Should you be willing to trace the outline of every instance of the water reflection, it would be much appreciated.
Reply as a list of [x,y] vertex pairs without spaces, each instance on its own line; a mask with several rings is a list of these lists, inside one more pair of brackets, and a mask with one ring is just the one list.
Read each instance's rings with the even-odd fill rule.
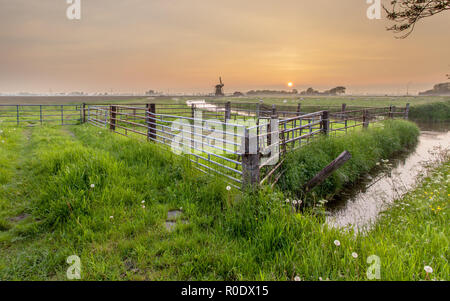
[[[392,167],[386,172],[375,171],[360,182],[357,187],[353,187],[340,195],[340,199],[333,200],[327,219],[328,224],[335,227],[341,227],[352,226],[357,230],[361,230],[369,227],[376,219],[380,212],[395,200],[401,198],[405,193],[414,188],[417,183],[417,179],[426,173],[425,162],[433,162],[439,158],[435,148],[450,148],[450,134],[447,126],[446,130],[440,131],[432,131],[422,130],[418,144],[415,150],[396,159],[392,162]],[[428,128],[421,125],[421,128]]]

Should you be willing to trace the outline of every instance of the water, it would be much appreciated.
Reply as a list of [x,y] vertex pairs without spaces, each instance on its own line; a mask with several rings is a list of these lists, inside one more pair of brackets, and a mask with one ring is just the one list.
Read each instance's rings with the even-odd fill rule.
[[327,223],[334,227],[346,227],[350,226],[357,230],[368,229],[376,220],[380,212],[386,209],[394,200],[399,199],[407,192],[411,190],[416,186],[419,179],[427,173],[426,164],[436,162],[439,158],[439,149],[450,149],[450,142],[449,123],[445,124],[419,124],[421,129],[421,133],[417,147],[408,154],[404,154],[390,162],[391,166],[379,168],[362,180],[357,186],[345,191],[335,200],[330,205],[327,219]]

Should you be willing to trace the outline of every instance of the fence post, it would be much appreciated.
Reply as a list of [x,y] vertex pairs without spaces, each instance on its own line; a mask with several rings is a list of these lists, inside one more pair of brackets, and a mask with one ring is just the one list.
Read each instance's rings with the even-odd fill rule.
[[393,117],[393,107],[394,106],[390,105],[389,110],[389,115],[388,115],[391,120]]
[[370,120],[369,116],[369,113],[367,109],[364,109],[363,112],[363,128],[368,128],[369,126],[369,121],[370,123],[369,118]]
[[116,127],[116,122],[117,110],[117,106],[113,105],[111,105],[110,108],[110,130],[111,130],[115,131]]
[[82,123],[85,123],[86,121],[86,103],[83,103],[82,106]]
[[322,113],[322,117],[321,124],[322,130],[325,135],[328,135],[329,133],[329,111],[323,111]]
[[346,105],[347,107],[346,103],[343,103],[341,109],[341,113],[342,111],[341,117],[344,121],[344,127],[347,134],[348,127],[347,129],[348,126],[348,122],[347,115],[345,112],[346,112]]
[[62,105],[61,105],[61,124],[64,125],[64,112],[63,114],[64,110],[64,106]]
[[272,113],[271,114],[272,116],[277,115],[277,109],[275,104],[273,104],[272,107]]
[[245,189],[249,188],[254,190],[259,185],[260,175],[259,166],[260,160],[259,153],[256,146],[256,152],[254,144],[256,139],[251,139],[249,131],[246,127],[244,134],[244,151],[242,157],[242,166],[243,170],[242,177],[243,183],[242,187]]
[[147,139],[155,141],[156,139],[156,117],[155,119],[156,107],[154,103],[152,104],[147,104],[146,107],[146,114],[147,134]]
[[410,118],[409,117],[410,104],[408,103],[407,102],[405,110],[405,114],[404,118],[406,119]]
[[225,122],[230,119],[231,119],[231,103],[230,101],[225,104],[225,114],[224,119],[225,117]]
[[195,104],[192,104],[191,107],[191,118],[195,118],[195,112],[196,108]]
[[42,126],[43,122],[42,105],[40,105],[40,123]]
[[19,118],[20,120],[19,109],[19,105],[16,106],[17,114],[17,125],[19,126],[20,123]]
[[298,103],[297,108],[297,116],[300,116],[301,114],[301,103]]

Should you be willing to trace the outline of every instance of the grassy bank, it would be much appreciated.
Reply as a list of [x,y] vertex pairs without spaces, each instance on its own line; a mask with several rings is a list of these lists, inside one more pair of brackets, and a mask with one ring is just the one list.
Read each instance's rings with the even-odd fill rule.
[[439,122],[450,121],[450,100],[444,102],[439,102],[419,105],[411,107],[409,115],[410,119],[421,121]]
[[[384,121],[381,127],[373,127],[363,131],[357,131],[338,137],[322,138],[289,154],[283,165],[284,174],[280,180],[280,187],[289,195],[302,198],[309,204],[322,198],[329,199],[346,185],[356,182],[360,176],[370,171],[382,159],[388,159],[395,153],[411,147],[418,142],[419,130],[415,124],[404,120]],[[308,196],[304,196],[303,189],[304,185],[345,150],[350,151],[352,158],[323,183],[312,190]]]
[[[300,214],[293,213],[283,194],[266,188],[255,194],[245,194],[235,191],[227,191],[223,182],[193,172],[188,162],[165,151],[153,144],[143,143],[88,126],[80,126],[69,128],[33,128],[9,138],[18,147],[14,149],[1,148],[2,153],[18,155],[16,161],[10,160],[8,168],[12,173],[0,190],[0,216],[5,226],[0,231],[0,280],[66,280],[67,256],[79,255],[82,265],[81,275],[83,280],[293,280],[296,275],[303,280],[367,280],[367,256],[378,255],[381,261],[381,280],[426,280],[424,265],[431,265],[435,271],[431,278],[449,279],[448,254],[448,199],[444,198],[448,188],[441,185],[443,178],[448,180],[449,164],[445,166],[423,186],[402,201],[391,211],[387,212],[377,227],[366,235],[350,233],[329,228],[324,224],[322,216],[306,211]],[[168,210],[183,208],[174,231],[169,231],[164,227]],[[424,192],[432,192],[438,197],[430,201],[422,197]],[[431,210],[430,205],[441,208],[438,215]]]

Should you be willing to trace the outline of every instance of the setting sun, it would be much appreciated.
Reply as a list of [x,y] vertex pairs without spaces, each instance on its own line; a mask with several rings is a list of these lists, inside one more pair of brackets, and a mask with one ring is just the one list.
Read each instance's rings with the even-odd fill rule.
[[292,87],[293,85],[292,81],[291,83],[290,81],[288,84],[289,87]]

